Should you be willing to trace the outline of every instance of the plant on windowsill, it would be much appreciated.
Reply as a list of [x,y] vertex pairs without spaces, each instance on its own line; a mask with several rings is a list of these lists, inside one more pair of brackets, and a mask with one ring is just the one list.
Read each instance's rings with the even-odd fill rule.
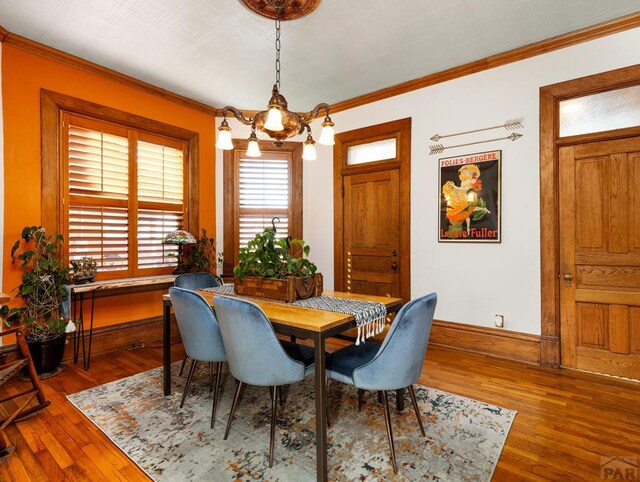
[[235,278],[234,283],[236,293],[246,295],[277,299],[289,302],[313,296],[319,296],[322,292],[322,275],[316,272],[318,267],[308,259],[310,248],[303,240],[287,238],[276,239],[277,230],[273,219],[272,226],[259,233],[248,243],[246,248],[241,248],[239,254],[239,263],[233,270]]
[[62,258],[64,237],[60,234],[47,235],[42,226],[29,226],[22,229],[21,238],[15,242],[11,250],[12,264],[19,260],[23,269],[22,282],[18,287],[18,295],[25,305],[19,307],[10,307],[4,304],[0,309],[0,314],[7,326],[22,323],[26,329],[26,339],[38,374],[55,371],[62,361],[67,331],[75,331],[75,325],[71,322],[67,323],[62,315],[62,303],[69,298],[66,286],[69,282],[69,266]]
[[206,229],[202,227],[201,234],[198,238],[196,235],[196,243],[188,247],[189,251],[187,259],[189,260],[186,264],[186,272],[203,272],[214,273],[217,266],[217,263],[215,241],[213,237],[209,237]]

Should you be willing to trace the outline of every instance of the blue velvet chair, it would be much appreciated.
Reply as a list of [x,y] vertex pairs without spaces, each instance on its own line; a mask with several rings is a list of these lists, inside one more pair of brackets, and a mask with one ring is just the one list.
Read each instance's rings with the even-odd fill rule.
[[301,381],[314,370],[314,352],[312,348],[285,341],[280,341],[277,337],[270,321],[259,306],[251,302],[235,298],[217,296],[213,301],[228,358],[229,370],[238,381],[224,437],[225,441],[228,436],[237,405],[241,389],[244,384],[269,387],[272,401],[269,455],[269,467],[273,466],[273,458],[276,418],[276,393],[278,387]]
[[198,361],[208,362],[210,367],[216,362],[216,377],[213,392],[213,402],[211,422],[211,428],[214,428],[215,418],[219,398],[222,362],[226,361],[227,357],[220,332],[218,321],[210,305],[203,296],[194,291],[173,286],[169,291],[172,304],[174,308],[176,319],[187,355],[192,359],[180,406],[183,407]]
[[413,300],[402,307],[393,322],[382,344],[368,342],[358,345],[352,344],[329,355],[326,360],[326,371],[329,378],[353,385],[359,390],[372,390],[381,392],[386,426],[394,474],[397,470],[387,391],[408,387],[411,399],[422,435],[426,437],[413,385],[420,377],[425,356],[438,295],[432,294]]
[[[187,273],[178,275],[174,281],[174,286],[177,287],[192,290],[197,290],[206,288],[222,286],[223,282],[221,278],[208,272],[198,272],[196,273]],[[179,374],[181,377],[188,357],[185,352],[182,362]],[[210,390],[211,390],[213,380],[212,363],[209,366]]]

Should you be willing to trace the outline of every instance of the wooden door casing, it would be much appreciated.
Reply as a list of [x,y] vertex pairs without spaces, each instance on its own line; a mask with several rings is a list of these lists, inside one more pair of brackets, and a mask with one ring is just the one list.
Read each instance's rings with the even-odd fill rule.
[[561,361],[563,366],[626,377],[640,379],[640,136],[630,138],[564,146],[559,149],[560,171],[560,281],[561,341]]
[[400,218],[398,209],[399,189],[399,174],[398,169],[356,175],[344,176],[344,228],[346,269],[343,274],[343,282],[347,292],[396,297],[400,296],[398,269],[399,257]]

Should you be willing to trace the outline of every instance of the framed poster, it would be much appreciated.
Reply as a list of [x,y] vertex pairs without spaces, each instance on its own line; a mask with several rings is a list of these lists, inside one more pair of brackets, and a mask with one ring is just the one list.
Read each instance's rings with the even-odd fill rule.
[[490,151],[439,159],[439,178],[440,200],[439,225],[438,242],[477,242],[500,243],[501,239],[501,199],[501,150]]

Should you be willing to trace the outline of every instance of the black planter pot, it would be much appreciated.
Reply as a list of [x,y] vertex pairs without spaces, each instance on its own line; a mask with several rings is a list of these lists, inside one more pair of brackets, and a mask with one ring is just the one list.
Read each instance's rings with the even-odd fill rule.
[[58,333],[43,341],[37,341],[33,340],[27,335],[26,339],[35,367],[36,371],[39,375],[55,371],[61,364],[64,353],[67,333]]

